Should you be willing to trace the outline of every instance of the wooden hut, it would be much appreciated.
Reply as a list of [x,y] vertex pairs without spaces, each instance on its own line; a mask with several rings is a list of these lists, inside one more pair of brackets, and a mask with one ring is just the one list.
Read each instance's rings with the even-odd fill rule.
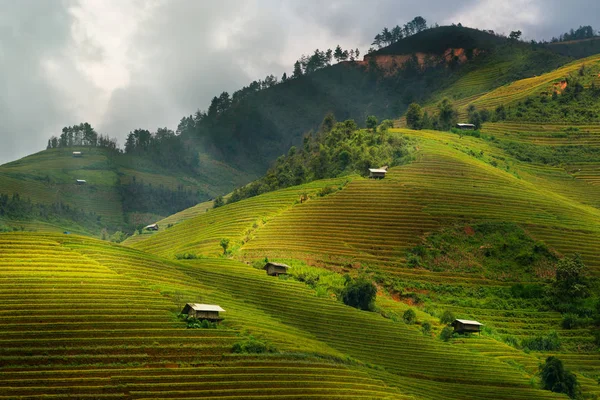
[[385,167],[377,168],[370,168],[369,171],[369,178],[378,179],[383,179],[386,175],[388,167],[384,166]]
[[187,303],[184,307],[181,313],[183,314],[187,314],[189,318],[195,318],[201,320],[208,320],[212,322],[219,321],[223,319],[219,314],[219,312],[225,312],[224,309],[217,305],[202,304],[192,303]]
[[72,154],[73,157],[82,157],[82,155],[83,155],[81,151],[73,151]]
[[456,126],[456,128],[463,130],[475,130],[475,126],[474,124],[466,123],[457,123]]
[[269,276],[273,276],[286,275],[289,268],[289,266],[284,264],[271,262],[268,262],[263,268]]
[[159,227],[157,223],[153,223],[155,224],[151,224],[145,227],[144,230],[151,231],[158,231],[159,229]]
[[470,320],[456,319],[451,324],[454,329],[454,332],[459,333],[476,333],[481,331],[482,324],[476,321]]

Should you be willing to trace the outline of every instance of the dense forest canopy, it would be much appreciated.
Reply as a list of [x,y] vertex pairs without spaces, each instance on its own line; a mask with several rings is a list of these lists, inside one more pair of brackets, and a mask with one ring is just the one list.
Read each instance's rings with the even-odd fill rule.
[[[0,194],[0,217],[8,217],[25,221],[32,220],[55,221],[66,220],[70,220],[83,225],[99,228],[101,225],[101,217],[92,212],[87,212],[83,210],[77,209],[61,202],[57,202],[52,204],[43,204],[31,202],[31,199],[21,197],[17,192],[11,196],[4,194]],[[5,227],[0,222],[0,232],[10,230],[9,228]]]
[[315,180],[353,174],[367,175],[370,168],[399,165],[409,160],[409,139],[388,134],[388,129],[394,125],[391,120],[384,120],[379,126],[377,119],[373,116],[369,116],[367,124],[370,129],[360,129],[354,120],[348,120],[341,122],[337,122],[332,114],[328,114],[324,119],[318,132],[308,134],[304,137],[302,146],[298,148],[293,145],[289,150],[287,155],[279,157],[273,167],[269,169],[264,177],[244,187],[235,190],[228,200],[229,203],[270,191],[306,183]]
[[47,149],[56,148],[62,148],[78,146],[86,146],[106,148],[110,150],[118,150],[117,140],[97,133],[93,127],[89,123],[85,122],[77,125],[69,126],[64,127],[59,137],[53,136],[48,140]]
[[599,36],[600,32],[593,29],[592,26],[586,25],[588,26],[580,26],[577,30],[572,29],[568,32],[562,34],[557,37],[552,38],[551,42],[559,42],[577,40],[588,39]]

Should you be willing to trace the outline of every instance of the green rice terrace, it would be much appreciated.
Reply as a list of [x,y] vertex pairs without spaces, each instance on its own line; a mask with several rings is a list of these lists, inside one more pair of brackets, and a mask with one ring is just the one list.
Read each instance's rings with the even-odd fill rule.
[[[225,259],[212,259],[177,262],[162,259],[118,245],[69,235],[15,233],[0,235],[2,272],[0,284],[2,301],[0,398],[198,398],[427,398],[509,398],[520,399],[561,398],[556,394],[531,387],[531,373],[466,345],[456,345],[425,336],[418,330],[375,313],[360,311],[326,297],[315,296],[315,292],[298,281],[274,279],[242,263]],[[217,303],[227,310],[225,321],[215,329],[188,329],[176,316],[182,305],[189,301]],[[249,335],[269,342],[276,351],[263,354],[235,354],[231,350],[234,343],[246,340]],[[535,364],[536,356],[514,355],[515,359],[524,358]]]
[[[600,191],[593,181],[580,176],[567,158],[555,163],[536,162],[516,156],[507,145],[514,138],[537,149],[560,147],[561,143],[541,141],[559,131],[563,143],[577,149],[593,149],[595,144],[580,138],[579,131],[593,136],[594,126],[566,131],[560,126],[507,123],[484,124],[480,138],[436,131],[391,130],[390,134],[412,137],[415,157],[412,163],[391,168],[384,180],[372,180],[353,175],[338,179],[320,181],[265,194],[191,216],[158,233],[135,236],[125,242],[133,247],[168,259],[218,257],[223,253],[219,239],[231,239],[227,257],[255,264],[265,258],[285,261],[301,272],[305,266],[323,267],[337,273],[369,276],[378,283],[382,296],[378,301],[381,314],[394,319],[413,306],[418,312],[418,319],[431,322],[436,333],[442,329],[439,319],[444,311],[486,324],[482,338],[452,339],[453,346],[505,363],[533,376],[548,350],[523,350],[529,341],[558,335],[560,343],[550,354],[559,354],[569,368],[577,373],[584,392],[593,397],[599,394],[600,357],[591,330],[583,326],[564,328],[562,314],[525,295],[515,294],[522,286],[541,291],[553,275],[556,260],[566,255],[580,254],[593,277],[600,277],[600,255],[597,250],[600,239]],[[291,274],[320,293],[332,288],[319,273],[312,271],[318,275],[311,282],[300,272]],[[419,247],[440,245],[440,238],[449,237],[428,261],[415,262]],[[326,186],[335,189],[325,196],[317,195]],[[308,201],[300,202],[302,195],[308,195]],[[488,230],[490,235],[477,236]]]
[[[556,126],[502,122],[485,124],[479,137],[425,130],[391,129],[387,134],[410,139],[412,162],[390,168],[384,180],[368,179],[355,174],[288,187],[215,208],[212,202],[203,203],[159,222],[160,230],[136,235],[119,245],[71,234],[17,232],[0,234],[0,319],[0,398],[21,399],[48,398],[291,398],[538,399],[567,397],[540,388],[538,367],[548,355],[558,356],[577,377],[583,394],[589,398],[600,395],[600,357],[593,333],[580,319],[567,326],[563,315],[536,297],[548,288],[558,259],[578,252],[593,278],[600,276],[600,234],[599,187],[566,159],[547,163],[521,157],[506,143],[523,143],[537,148],[594,147],[592,139],[579,143],[581,130],[593,138],[595,126],[567,131]],[[351,279],[367,277],[376,282],[378,295],[370,312],[343,305],[344,274]],[[193,328],[177,317],[186,303],[220,304],[226,311],[220,325]],[[485,325],[480,335],[452,335],[443,339],[448,316],[477,320]],[[291,264],[289,277],[272,278],[260,270],[266,258]],[[414,320],[406,322],[407,311],[414,311]]]
[[[355,65],[338,55],[343,64],[334,67],[324,61],[311,72],[305,64],[327,52],[298,60],[301,78],[289,76],[273,90],[265,82],[214,98],[210,109],[182,119],[180,127],[166,138],[140,129],[130,133],[124,149],[65,145],[68,136],[52,137],[46,150],[0,166],[0,399],[195,399],[261,400],[374,399],[475,400],[600,399],[600,55],[589,56],[582,45],[519,42],[520,30],[509,38],[457,26],[422,30],[391,42]],[[297,102],[306,101],[303,83],[337,70],[354,68],[338,85],[361,75],[359,87],[379,92],[383,84],[410,82],[428,92],[394,120],[365,116],[364,121],[337,121],[331,112],[299,141],[277,133],[267,114],[283,126],[289,109],[277,109],[291,86]],[[389,54],[391,47],[413,51],[421,36],[437,38],[447,31],[453,44],[468,33],[486,39],[466,48],[446,48],[421,66],[417,55]],[[253,107],[263,96],[276,98],[277,106],[264,114]],[[292,142],[287,154],[272,160],[255,160]],[[289,131],[298,133],[305,111],[294,112]],[[256,169],[270,161],[273,165],[257,180]],[[390,62],[394,69],[378,70],[377,62]],[[548,376],[561,378],[561,385],[548,385]],[[586,54],[579,60],[566,55],[572,50]],[[310,119],[322,110],[311,102]],[[383,99],[372,107],[394,108]],[[436,75],[446,80],[429,87]]]

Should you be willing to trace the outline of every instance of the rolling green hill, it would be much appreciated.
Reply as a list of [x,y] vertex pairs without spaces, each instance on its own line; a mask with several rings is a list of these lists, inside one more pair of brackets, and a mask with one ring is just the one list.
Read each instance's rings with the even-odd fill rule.
[[[319,297],[302,283],[276,279],[241,263],[224,259],[197,260],[177,263],[124,247],[76,236],[26,233],[0,234],[2,272],[0,278],[2,303],[0,396],[7,398],[62,398],[69,396],[80,398],[224,398],[237,399],[282,398],[305,399],[336,398],[395,399],[461,399],[468,398],[559,399],[559,395],[533,388],[530,383],[531,373],[462,345],[453,345],[422,334],[417,329],[370,312],[362,312],[325,297]],[[188,329],[174,316],[184,303],[193,301],[220,304],[226,310],[226,320],[216,329]],[[270,343],[278,352],[265,354],[236,354],[231,351],[234,343],[244,340],[250,334]],[[522,355],[534,364],[536,357]],[[33,256],[22,259],[24,250]],[[483,340],[473,340],[483,345],[489,342]]]
[[[85,148],[50,149],[0,167],[0,225],[39,232],[0,232],[0,399],[74,398],[175,399],[568,399],[565,395],[542,389],[538,369],[548,356],[557,356],[576,376],[585,399],[600,397],[600,288],[600,125],[589,115],[566,124],[550,120],[531,121],[531,99],[545,97],[562,113],[578,108],[563,95],[576,76],[583,91],[596,86],[600,55],[574,61],[543,46],[512,42],[487,33],[459,27],[443,27],[422,32],[371,55],[364,63],[342,63],[252,94],[219,115],[181,133],[182,140],[210,148],[211,157],[202,152],[198,170],[164,169],[149,157]],[[467,118],[471,106],[494,113],[499,106],[510,111],[476,131],[409,130],[400,119],[393,128],[356,129],[351,121],[318,128],[326,111],[363,121],[368,114],[397,117],[416,98],[430,109],[443,97],[452,98],[461,118]],[[189,325],[177,315],[187,302],[218,304],[226,310],[222,324]],[[252,198],[233,191],[230,202],[217,208],[211,198],[247,183],[280,153],[288,153],[255,185],[267,187]],[[349,288],[358,282],[373,283],[377,297],[367,312],[344,304]],[[159,231],[137,233],[120,244],[94,238],[104,226],[114,230],[158,221]],[[436,55],[431,65],[407,65],[389,70],[386,58],[423,51]],[[452,335],[447,324],[455,318],[472,319],[485,324],[480,335]],[[290,264],[289,276],[269,277],[261,268],[267,260]],[[367,168],[390,161],[385,179],[367,179]],[[447,47],[455,48],[458,59],[445,59]],[[300,144],[301,135],[313,127],[314,135]],[[72,157],[72,150],[84,151],[83,158]]]
[[[547,286],[555,268],[546,262],[536,265],[529,261],[513,266],[500,250],[495,267],[473,261],[472,267],[452,267],[453,262],[462,263],[465,255],[445,253],[448,260],[433,268],[425,268],[411,261],[409,251],[423,242],[423,238],[449,228],[478,232],[480,226],[499,227],[507,223],[522,230],[532,243],[547,247],[559,257],[579,253],[593,276],[600,277],[600,255],[597,244],[600,240],[600,190],[589,175],[578,176],[573,164],[550,165],[515,156],[507,144],[515,138],[531,145],[527,152],[565,144],[579,150],[595,148],[592,126],[587,141],[578,134],[562,136],[559,143],[544,138],[562,127],[523,125],[505,122],[484,125],[481,138],[434,131],[393,130],[390,134],[411,137],[414,141],[416,160],[409,164],[392,168],[384,180],[369,180],[356,175],[344,177],[342,189],[321,198],[309,191],[319,187],[339,187],[340,180],[322,181],[272,192],[199,214],[162,232],[126,242],[134,248],[172,259],[185,252],[200,257],[216,257],[222,253],[220,238],[231,239],[233,258],[249,262],[266,258],[323,267],[336,272],[371,276],[394,300],[387,304],[392,310],[399,304],[414,304],[427,315],[439,317],[444,310],[485,323],[487,327],[485,342],[458,340],[455,345],[516,365],[534,375],[540,359],[530,358],[518,346],[541,335],[557,332],[561,346],[550,353],[565,358],[568,367],[577,372],[586,392],[591,395],[600,391],[594,381],[600,374],[598,351],[589,328],[564,329],[559,314],[537,299],[523,299],[512,295],[519,285]],[[487,248],[486,239],[499,246],[512,246],[506,234],[485,239],[476,247]],[[534,250],[517,248],[520,257],[534,258]],[[600,165],[600,158],[588,159],[590,170]],[[309,201],[299,203],[300,193],[309,192]],[[549,351],[535,351],[536,357],[543,357]],[[518,265],[530,265],[525,271]],[[517,343],[516,349],[505,343]]]
[[[48,207],[43,216],[37,210],[18,212],[14,211],[0,216],[0,223],[10,228],[18,229],[62,232],[66,230],[98,236],[104,227],[111,233],[117,230],[130,230],[140,225],[148,224],[200,202],[227,192],[251,179],[251,175],[213,160],[204,154],[201,158],[201,165],[197,171],[187,171],[179,169],[167,169],[159,166],[150,159],[133,155],[119,154],[106,149],[69,147],[71,148],[46,150],[13,162],[0,166],[0,196],[18,194],[22,200]],[[58,204],[69,206],[71,211],[60,214],[53,212],[53,206]],[[84,214],[79,220],[72,218],[74,210]],[[77,158],[72,156],[72,151],[83,151],[83,157]],[[77,185],[76,180],[86,180],[86,185]]]

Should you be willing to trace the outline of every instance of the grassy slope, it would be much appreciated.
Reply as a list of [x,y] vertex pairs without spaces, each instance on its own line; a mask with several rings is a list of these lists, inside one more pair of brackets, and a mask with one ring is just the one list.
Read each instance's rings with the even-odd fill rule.
[[[423,335],[416,329],[369,312],[362,312],[325,297],[318,297],[303,284],[269,277],[262,272],[231,260],[211,259],[174,263],[125,247],[75,236],[24,233],[0,234],[2,272],[0,276],[1,317],[0,336],[3,346],[1,354],[0,398],[63,398],[67,395],[83,398],[214,398],[247,399],[271,397],[300,399],[341,398],[376,398],[465,399],[499,398],[524,399],[563,398],[550,392],[537,390],[530,386],[531,374],[501,361]],[[217,330],[187,330],[173,315],[187,301],[218,303],[227,310],[225,323]],[[271,341],[282,353],[268,356],[231,354],[229,349],[242,330]],[[25,251],[32,255],[26,259],[21,256]],[[320,354],[326,358],[316,358],[310,354]]]
[[[69,148],[47,150],[4,165],[0,166],[0,193],[7,194],[19,193],[23,198],[29,198],[35,203],[51,204],[57,202],[62,202],[74,208],[97,213],[106,225],[114,227],[124,227],[128,216],[124,215],[118,188],[119,183],[127,184],[134,178],[138,181],[175,190],[181,185],[187,190],[198,191],[208,198],[227,192],[251,179],[251,176],[204,157],[202,163],[202,173],[192,176],[180,171],[169,171],[139,157],[122,155],[117,156],[101,149]],[[84,227],[79,227],[66,221],[57,221],[54,225],[43,222],[3,220],[4,224],[34,230],[46,230],[51,229],[59,232],[68,229],[77,232],[96,234],[98,232],[90,232]],[[73,158],[71,154],[73,150],[80,150],[84,152],[83,158]],[[75,179],[85,179],[89,183],[83,187],[75,184]],[[153,216],[159,219],[166,216]]]
[[[134,247],[169,257],[183,251],[211,255],[219,254],[218,240],[224,236],[240,247],[235,254],[242,259],[294,259],[340,271],[359,267],[404,282],[407,287],[425,287],[432,284],[452,285],[466,288],[482,286],[491,289],[513,284],[517,278],[505,273],[501,275],[444,272],[440,273],[406,267],[405,250],[418,243],[422,235],[448,225],[478,221],[496,221],[513,222],[522,226],[536,239],[544,241],[562,254],[580,252],[595,275],[600,275],[600,256],[597,251],[600,234],[600,190],[588,181],[573,178],[565,169],[520,162],[498,148],[495,142],[440,132],[397,130],[393,134],[411,135],[418,139],[417,160],[411,164],[391,169],[385,180],[377,181],[353,177],[343,190],[323,198],[314,198],[303,204],[290,205],[301,188],[293,188],[264,195],[200,215],[144,241],[134,243]],[[452,304],[443,299],[435,303],[437,308],[453,310],[456,314],[480,320],[501,336],[526,337],[555,328],[562,337],[568,366],[590,376],[588,369],[598,365],[591,353],[570,354],[569,350],[592,340],[587,330],[561,330],[559,314],[528,309],[508,311],[483,304],[468,306]],[[469,342],[456,345],[521,365],[531,373],[536,372],[538,361],[495,340]],[[582,375],[589,393],[599,391]],[[564,139],[577,146],[577,135]],[[254,224],[264,216],[266,223]]]
[[[584,65],[598,65],[600,61],[600,55],[597,54],[586,58],[574,61],[552,71],[528,78],[516,80],[499,87],[493,83],[497,81],[499,75],[508,75],[519,72],[513,64],[521,64],[526,65],[529,61],[524,53],[515,60],[506,60],[467,71],[464,75],[431,99],[424,107],[430,114],[435,113],[436,109],[435,102],[445,96],[453,100],[455,106],[458,110],[460,120],[467,120],[467,107],[472,104],[479,109],[485,108],[491,110],[500,105],[509,105],[525,99],[530,96],[538,95],[542,92],[552,93],[554,89],[553,84],[562,81],[570,74],[575,73]],[[395,124],[400,127],[406,127],[405,117],[401,117]]]
[[570,74],[575,72],[580,69],[582,65],[595,64],[600,63],[600,55],[595,55],[572,62],[551,72],[534,77],[517,81],[487,93],[471,103],[480,108],[487,108],[491,109],[502,104],[507,105],[524,99],[529,96],[539,94],[542,92],[548,92],[551,94],[553,90],[553,83],[559,82],[565,78]]

